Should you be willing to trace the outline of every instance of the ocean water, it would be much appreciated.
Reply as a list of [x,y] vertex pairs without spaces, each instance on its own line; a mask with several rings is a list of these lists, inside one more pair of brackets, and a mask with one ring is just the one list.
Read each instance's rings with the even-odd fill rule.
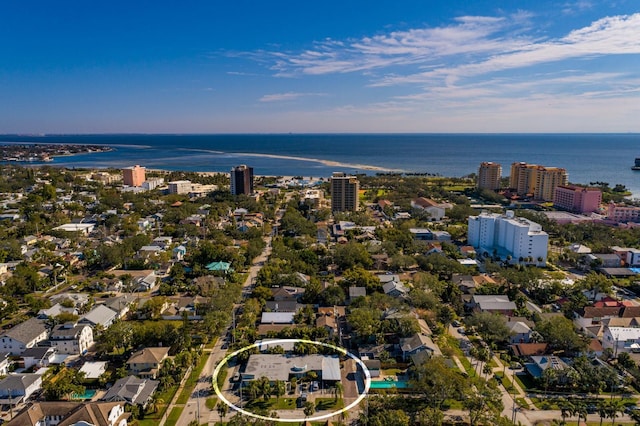
[[640,134],[264,134],[232,135],[102,135],[0,136],[0,142],[37,143],[103,144],[113,146],[114,151],[56,158],[49,164],[70,167],[123,167],[138,164],[151,168],[175,170],[228,172],[232,167],[241,164],[252,166],[257,175],[297,175],[309,177],[328,177],[335,171],[371,174],[382,171],[393,171],[427,173],[458,177],[477,172],[480,161],[490,161],[502,163],[503,175],[508,175],[513,161],[567,168],[570,182],[586,184],[599,181],[625,185],[636,197],[640,197],[640,173],[631,170],[635,157],[640,157]]

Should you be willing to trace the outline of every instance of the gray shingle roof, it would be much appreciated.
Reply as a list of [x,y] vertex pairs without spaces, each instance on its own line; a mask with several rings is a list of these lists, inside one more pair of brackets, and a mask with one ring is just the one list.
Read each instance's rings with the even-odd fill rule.
[[154,380],[140,379],[134,376],[130,376],[117,380],[114,384],[103,397],[102,400],[107,401],[125,401],[135,405],[138,404],[146,405],[152,393],[155,391],[159,384],[159,382]]
[[1,337],[8,337],[25,344],[30,342],[47,330],[46,329],[44,322],[36,318],[32,318],[17,325],[0,336]]

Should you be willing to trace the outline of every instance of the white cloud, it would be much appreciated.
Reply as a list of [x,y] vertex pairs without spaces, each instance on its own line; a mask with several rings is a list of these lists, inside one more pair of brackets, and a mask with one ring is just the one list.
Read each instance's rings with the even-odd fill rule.
[[319,96],[323,96],[326,94],[318,93],[306,93],[290,92],[285,93],[281,93],[271,94],[265,95],[258,100],[261,102],[275,102],[290,101],[298,99],[304,97]]

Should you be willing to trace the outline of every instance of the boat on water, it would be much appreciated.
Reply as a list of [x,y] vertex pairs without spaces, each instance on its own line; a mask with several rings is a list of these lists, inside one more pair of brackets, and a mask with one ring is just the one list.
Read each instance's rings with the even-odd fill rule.
[[640,171],[640,156],[639,158],[635,158],[635,161],[634,166],[631,167],[631,169],[636,171]]

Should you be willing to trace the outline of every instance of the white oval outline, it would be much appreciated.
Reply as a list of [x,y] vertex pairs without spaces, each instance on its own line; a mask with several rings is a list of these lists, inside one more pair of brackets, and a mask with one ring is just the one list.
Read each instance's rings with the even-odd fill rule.
[[362,360],[345,349],[337,346],[326,343],[303,339],[279,339],[267,341],[269,345],[284,343],[297,343],[297,342],[314,344],[330,348],[354,360],[360,366],[364,373],[365,379],[365,389],[354,402],[339,410],[323,415],[298,419],[289,419],[275,418],[253,413],[235,405],[225,398],[217,383],[217,378],[221,370],[227,363],[232,358],[243,352],[247,351],[253,348],[259,348],[262,343],[255,343],[240,349],[228,355],[219,362],[212,374],[212,385],[219,399],[231,408],[245,415],[262,420],[286,423],[296,423],[308,421],[313,422],[327,419],[356,407],[367,395],[371,384],[371,377],[370,372]]

